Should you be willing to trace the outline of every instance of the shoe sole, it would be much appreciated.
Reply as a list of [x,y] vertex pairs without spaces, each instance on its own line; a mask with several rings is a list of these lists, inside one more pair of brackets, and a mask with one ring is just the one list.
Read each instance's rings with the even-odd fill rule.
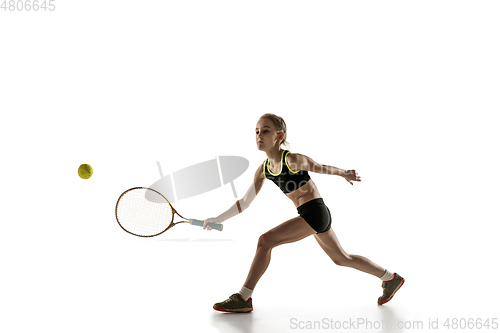
[[244,308],[236,310],[232,310],[226,309],[218,308],[214,306],[213,309],[219,311],[223,312],[240,313],[247,313],[253,311],[253,308]]
[[382,305],[388,302],[393,298],[395,294],[402,286],[404,284],[405,280],[406,279],[402,278],[402,283],[395,289],[390,298],[382,302],[379,302],[378,305]]

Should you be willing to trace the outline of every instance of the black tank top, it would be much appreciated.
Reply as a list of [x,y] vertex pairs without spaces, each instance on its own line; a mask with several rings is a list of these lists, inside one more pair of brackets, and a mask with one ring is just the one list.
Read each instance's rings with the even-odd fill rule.
[[278,174],[272,174],[269,170],[269,162],[267,158],[264,164],[264,174],[265,178],[272,180],[284,193],[289,193],[294,191],[306,184],[310,178],[308,171],[300,170],[293,172],[288,165],[286,161],[286,157],[290,151],[283,150],[281,159],[281,163],[280,170]]

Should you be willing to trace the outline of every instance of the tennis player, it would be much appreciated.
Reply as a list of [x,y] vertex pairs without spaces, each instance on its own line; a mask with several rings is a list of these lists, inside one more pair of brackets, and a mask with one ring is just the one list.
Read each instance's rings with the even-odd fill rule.
[[394,295],[403,284],[405,280],[399,275],[381,267],[368,259],[359,255],[347,254],[341,246],[331,226],[331,215],[309,173],[310,172],[342,176],[350,185],[362,180],[355,170],[346,171],[332,166],[319,164],[307,156],[282,149],[282,145],[288,145],[286,124],[282,118],[276,115],[267,113],[263,115],[257,123],[255,131],[257,148],[266,153],[267,158],[257,170],[255,174],[253,183],[243,198],[239,200],[225,212],[215,218],[210,218],[204,221],[203,229],[212,230],[206,223],[221,223],[247,209],[261,189],[265,180],[268,179],[275,183],[294,204],[298,212],[298,216],[284,222],[260,236],[258,241],[256,253],[250,268],[247,278],[239,292],[232,295],[225,301],[217,303],[212,307],[216,310],[226,312],[249,312],[253,310],[251,295],[257,283],[266,270],[270,262],[272,248],[282,244],[294,242],[313,235],[321,247],[336,265],[354,268],[360,271],[373,275],[382,280],[383,295],[378,298],[378,305],[383,304],[391,300]]

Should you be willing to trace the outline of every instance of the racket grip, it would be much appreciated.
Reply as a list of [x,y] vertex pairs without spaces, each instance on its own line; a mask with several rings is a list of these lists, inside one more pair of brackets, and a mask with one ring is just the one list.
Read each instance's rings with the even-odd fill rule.
[[[221,231],[223,230],[223,226],[222,224],[214,223],[208,223],[209,226],[213,229],[215,229]],[[190,219],[189,222],[191,224],[197,226],[203,226],[204,222],[204,221],[194,219]]]

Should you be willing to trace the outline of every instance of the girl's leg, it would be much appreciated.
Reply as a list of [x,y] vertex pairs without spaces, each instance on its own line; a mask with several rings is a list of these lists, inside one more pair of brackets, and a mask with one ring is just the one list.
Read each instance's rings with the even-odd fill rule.
[[363,256],[348,254],[344,251],[331,227],[328,231],[320,234],[316,234],[315,237],[319,244],[332,260],[338,265],[350,267],[368,273],[377,277],[384,281],[382,285],[383,289],[383,295],[379,297],[377,303],[381,305],[386,303],[392,299],[394,295],[404,283],[405,279],[396,273],[392,274]]
[[282,244],[294,242],[316,233],[316,231],[300,216],[291,219],[279,225],[260,236],[257,247],[256,253],[246,280],[244,286],[253,290],[260,278],[266,270],[270,262],[272,248]]
[[370,274],[380,278],[384,275],[385,269],[381,267],[364,257],[357,255],[347,254],[341,246],[338,239],[331,228],[327,231],[319,234],[315,234],[315,238],[321,247],[334,262],[337,265],[350,267]]

